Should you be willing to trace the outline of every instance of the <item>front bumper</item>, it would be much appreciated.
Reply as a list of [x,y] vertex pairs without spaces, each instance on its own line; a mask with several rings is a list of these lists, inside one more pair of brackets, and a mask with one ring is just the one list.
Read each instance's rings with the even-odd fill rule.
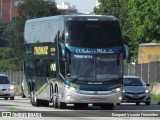
[[64,93],[60,94],[59,98],[61,99],[58,99],[62,102],[67,103],[72,103],[70,104],[77,103],[86,103],[90,104],[97,103],[120,103],[122,100],[122,91],[111,91],[113,90],[109,91],[90,91],[76,90],[72,90],[66,89],[66,91]]
[[3,98],[14,97],[15,93],[14,90],[6,89],[0,89],[0,98]]
[[129,94],[125,93],[127,94],[123,94],[123,102],[150,102],[151,101],[150,97],[150,93],[136,94]]

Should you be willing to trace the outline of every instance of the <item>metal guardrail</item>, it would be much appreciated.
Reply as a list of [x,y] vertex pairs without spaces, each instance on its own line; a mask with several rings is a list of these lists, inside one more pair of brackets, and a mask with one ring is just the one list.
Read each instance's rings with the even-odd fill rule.
[[[129,76],[140,76],[146,83],[150,83],[159,82],[160,84],[160,62],[151,62],[153,63],[145,64],[129,64],[124,66],[124,75]],[[21,85],[22,81],[24,77],[23,71],[0,71],[0,73],[8,75],[9,79],[17,85]]]
[[124,75],[129,76],[138,76],[142,78],[146,83],[149,83],[160,82],[160,62],[150,62],[152,63],[144,64],[131,64],[125,65],[124,70]]

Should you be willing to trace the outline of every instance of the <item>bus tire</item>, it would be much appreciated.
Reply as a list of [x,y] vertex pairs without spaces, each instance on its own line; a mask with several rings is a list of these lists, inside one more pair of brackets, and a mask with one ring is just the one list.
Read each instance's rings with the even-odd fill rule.
[[53,100],[52,98],[53,103],[53,107],[56,108],[58,108],[58,88],[56,84],[54,87],[53,96]]
[[22,98],[26,98],[25,94],[24,96],[24,91],[22,86],[21,88],[21,94]]
[[58,108],[61,109],[65,109],[66,107],[66,103],[60,102],[59,100],[58,104]]
[[32,91],[31,94],[31,102],[32,106],[41,106],[42,104],[42,102],[36,98],[35,93],[35,91]]
[[50,88],[50,101],[53,101],[53,85],[51,85]]
[[41,105],[45,107],[48,107],[49,106],[49,102],[44,100],[42,102],[41,100]]
[[56,95],[54,96],[53,97],[53,101],[52,99],[53,103],[53,107],[55,108],[58,108],[58,100],[56,99],[58,99]]

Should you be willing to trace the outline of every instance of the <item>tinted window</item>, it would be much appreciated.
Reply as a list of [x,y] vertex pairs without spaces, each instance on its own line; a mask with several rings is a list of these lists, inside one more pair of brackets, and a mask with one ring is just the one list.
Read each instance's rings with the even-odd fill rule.
[[4,76],[0,76],[0,84],[10,84],[10,82],[8,78],[9,77]]
[[52,59],[32,59],[34,60],[26,61],[25,64],[25,68],[24,66],[25,70],[25,74],[28,76],[32,76],[43,77],[55,77],[55,73],[53,73],[53,71],[51,69],[51,63],[52,65],[55,61]]
[[66,38],[66,42],[68,45],[80,47],[88,47],[92,48],[92,47],[96,48],[109,47],[118,46],[122,44],[121,34],[118,21],[69,21],[65,24],[67,24]]

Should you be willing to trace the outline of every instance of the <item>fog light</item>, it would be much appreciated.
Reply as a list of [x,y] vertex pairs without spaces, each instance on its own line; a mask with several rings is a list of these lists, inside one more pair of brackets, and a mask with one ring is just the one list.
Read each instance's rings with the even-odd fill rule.
[[119,97],[119,100],[122,100],[122,97]]

